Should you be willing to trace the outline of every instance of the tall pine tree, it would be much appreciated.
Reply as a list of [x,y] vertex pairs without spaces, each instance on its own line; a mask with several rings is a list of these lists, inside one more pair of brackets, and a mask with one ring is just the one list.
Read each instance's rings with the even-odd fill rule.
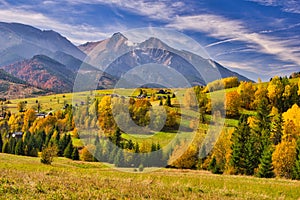
[[72,154],[74,149],[72,142],[73,141],[69,141],[68,145],[65,149],[64,152],[63,156],[64,154],[64,157],[72,159],[70,158],[72,158]]
[[116,167],[121,167],[125,166],[125,161],[123,149],[119,149],[116,156],[115,155],[114,163]]
[[2,150],[3,144],[2,136],[0,132],[0,150]]
[[300,137],[297,141],[297,148],[296,150],[297,154],[296,161],[295,165],[293,169],[292,176],[293,179],[300,180]]
[[234,169],[235,174],[245,174],[248,167],[245,162],[246,154],[246,144],[249,139],[250,132],[250,128],[247,122],[249,116],[245,115],[241,115],[238,126],[233,133],[231,140],[232,140],[232,144],[231,148],[232,150],[232,154],[230,162],[230,164]]
[[262,156],[260,160],[260,164],[258,169],[257,176],[261,178],[273,178],[275,175],[273,170],[274,170],[272,163],[272,153],[271,148],[266,148],[263,152]]
[[79,160],[79,152],[77,147],[75,147],[72,153],[72,160]]

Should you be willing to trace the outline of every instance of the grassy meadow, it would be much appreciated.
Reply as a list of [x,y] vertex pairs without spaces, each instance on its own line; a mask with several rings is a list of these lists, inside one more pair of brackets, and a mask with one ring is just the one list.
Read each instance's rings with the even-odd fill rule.
[[135,173],[127,173],[112,169],[100,163],[91,163],[78,161],[74,161],[64,158],[56,158],[51,165],[45,165],[40,163],[40,158],[25,157],[5,154],[0,154],[0,199],[300,199],[300,182],[296,181],[280,179],[260,179],[252,177],[240,176],[216,175],[211,174],[205,171],[180,170],[170,169],[161,169],[157,171],[146,173],[137,172]]

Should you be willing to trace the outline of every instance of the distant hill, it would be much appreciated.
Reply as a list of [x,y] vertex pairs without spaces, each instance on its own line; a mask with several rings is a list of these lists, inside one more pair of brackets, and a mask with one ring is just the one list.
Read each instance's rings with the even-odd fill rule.
[[26,84],[26,82],[20,79],[13,76],[2,69],[0,69],[0,80],[7,81],[12,83],[25,84]]
[[44,94],[48,94],[48,92],[36,87],[32,86],[28,84],[24,81],[13,76],[9,74],[2,69],[0,69],[0,97],[9,99],[14,98],[19,98],[32,97],[38,95]]
[[70,70],[60,63],[46,56],[41,55],[37,55],[30,59],[22,61],[9,65],[2,67],[5,71],[29,83],[30,84],[40,88],[57,92],[64,92],[71,91],[73,85],[73,81],[75,78],[75,74]]
[[17,61],[20,61],[24,59],[28,59],[36,55],[42,54],[49,55],[57,51],[61,51],[71,55],[79,59],[85,59],[85,54],[74,45],[66,38],[62,36],[58,33],[50,30],[40,30],[31,26],[17,23],[8,23],[0,22],[0,44],[1,42],[0,51],[0,55],[1,59],[0,61],[0,65],[7,65]]
[[[73,89],[73,87],[76,76],[88,76],[95,74],[102,74],[102,77],[98,84],[97,88],[92,89],[105,88],[111,88],[114,84],[116,80],[111,76],[103,73],[97,69],[87,64],[84,64],[79,60],[71,56],[65,57],[63,58],[68,58],[67,60],[62,58],[58,60],[62,60],[67,64],[65,65],[51,58],[44,55],[37,55],[32,58],[25,60],[9,65],[0,67],[7,72],[20,79],[36,87],[38,87],[48,91],[52,91],[56,93],[67,92],[71,92]],[[84,88],[87,90],[92,88]],[[81,65],[84,66],[80,68]]]

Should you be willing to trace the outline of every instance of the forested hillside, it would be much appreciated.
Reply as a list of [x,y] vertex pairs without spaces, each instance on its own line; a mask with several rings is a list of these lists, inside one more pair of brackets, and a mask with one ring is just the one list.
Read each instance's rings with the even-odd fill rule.
[[[30,107],[27,101],[17,101],[17,112],[12,112],[8,109],[2,109],[0,125],[1,129],[0,146],[3,153],[8,153],[29,156],[38,156],[39,152],[45,153],[51,151],[56,155],[78,160],[110,163],[117,167],[123,167],[143,170],[148,167],[168,167],[186,169],[204,169],[220,174],[237,174],[250,175],[267,178],[280,177],[300,179],[300,80],[283,77],[275,77],[267,83],[240,82],[235,78],[227,78],[221,81],[212,83],[205,87],[196,87],[188,89],[140,89],[127,96],[120,96],[109,91],[99,91],[80,93],[79,96],[85,96],[83,101],[64,102],[63,107],[47,113],[43,112],[49,109],[36,100],[34,105]],[[223,126],[221,133],[216,141],[212,142],[213,150],[202,155],[203,151],[203,143],[211,130],[218,126]],[[212,95],[225,93],[225,101],[212,104]],[[226,117],[225,124],[219,124],[213,119],[218,119],[223,113]],[[157,118],[154,122],[150,120],[154,112],[155,116],[162,116],[166,112],[165,119]],[[122,115],[122,105],[126,105],[129,115]],[[137,129],[130,125],[131,121],[144,129]],[[49,97],[49,103],[55,104],[60,102]],[[223,90],[217,85],[223,85],[228,89]],[[122,127],[118,127],[120,119],[123,123]],[[183,105],[178,104],[181,96]],[[8,103],[4,101],[2,107]],[[212,113],[213,108],[218,111]],[[196,99],[191,98],[195,94]]]

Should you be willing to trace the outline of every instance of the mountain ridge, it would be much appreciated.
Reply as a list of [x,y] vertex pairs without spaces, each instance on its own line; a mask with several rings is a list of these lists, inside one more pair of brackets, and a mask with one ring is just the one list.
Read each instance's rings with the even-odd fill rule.
[[[163,67],[174,69],[185,77],[191,85],[203,85],[216,79],[231,76],[236,76],[241,80],[251,81],[249,79],[235,72],[229,70],[213,60],[204,58],[188,51],[176,49],[168,45],[162,40],[158,38],[151,37],[139,43],[135,43],[130,40],[120,32],[115,33],[109,38],[100,41],[90,42],[77,46],[71,43],[69,40],[53,30],[41,30],[32,26],[16,23],[8,23],[0,22],[0,40],[3,44],[0,48],[0,68],[25,82],[30,85],[35,86],[48,91],[59,92],[71,92],[76,78],[81,77],[82,84],[86,84],[83,78],[90,76],[99,80],[95,88],[113,88],[118,80],[125,74],[136,67],[147,65],[150,74],[145,76],[159,76],[159,72],[154,73],[150,64]],[[88,86],[81,89],[92,89]]]

